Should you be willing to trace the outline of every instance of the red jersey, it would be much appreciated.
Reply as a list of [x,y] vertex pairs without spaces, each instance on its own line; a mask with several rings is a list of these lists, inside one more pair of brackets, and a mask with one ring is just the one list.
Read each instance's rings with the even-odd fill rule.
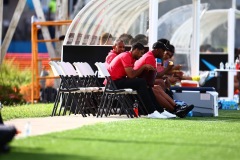
[[105,60],[105,63],[107,67],[107,69],[113,59],[118,55],[114,50],[111,50],[108,54]]
[[135,62],[134,66],[134,70],[138,70],[140,68],[144,65],[147,64],[152,65],[155,69],[156,67],[156,60],[152,52],[153,51],[149,51],[143,55],[140,59]]
[[127,76],[126,71],[125,73],[125,68],[131,67],[133,68],[135,60],[134,58],[133,60],[132,53],[128,51],[126,52],[124,52],[118,55],[113,59],[108,68],[108,70],[111,76],[112,80],[116,80]]
[[164,69],[165,68],[161,65],[158,65],[157,68],[157,72],[162,72]]
[[[156,60],[154,56],[152,51],[148,51],[150,52],[145,53],[140,59],[135,62],[134,66],[134,70],[136,70],[140,69],[143,65],[147,64],[153,66],[155,69],[156,67]],[[147,83],[147,85],[152,87],[154,86],[154,82],[156,77],[156,71],[148,71],[146,70],[144,71],[138,76],[145,79]]]

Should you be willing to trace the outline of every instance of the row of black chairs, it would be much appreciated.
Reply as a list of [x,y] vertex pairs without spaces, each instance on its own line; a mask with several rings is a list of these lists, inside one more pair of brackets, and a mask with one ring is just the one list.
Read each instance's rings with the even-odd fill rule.
[[[59,115],[66,115],[68,111],[70,114],[81,114],[84,118],[88,115],[94,115],[92,116],[102,117],[103,115],[108,116],[112,114],[125,114],[129,117],[133,118],[136,114],[133,109],[133,102],[137,99],[139,102],[139,114],[147,114],[146,108],[142,102],[141,98],[138,96],[137,92],[131,89],[117,89],[104,63],[96,62],[95,64],[99,70],[95,73],[89,64],[85,62],[76,62],[72,64],[68,62],[60,62],[50,61],[49,63],[52,69],[55,76],[59,76],[61,81],[58,89],[52,113],[52,116]],[[106,85],[104,86],[101,85],[98,80],[98,76],[99,74],[106,79]]]

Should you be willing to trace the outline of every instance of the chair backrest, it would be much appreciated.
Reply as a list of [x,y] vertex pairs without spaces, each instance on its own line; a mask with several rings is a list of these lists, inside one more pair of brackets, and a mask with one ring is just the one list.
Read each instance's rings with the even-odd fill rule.
[[75,69],[72,65],[73,64],[71,64],[68,62],[57,62],[65,74],[65,75],[72,76],[70,75],[77,76],[78,75]]
[[84,85],[85,84],[88,86],[100,87],[101,86],[93,70],[90,65],[86,62],[74,62],[73,64],[75,67],[78,73],[82,75],[82,76],[85,80],[84,83],[85,81]]
[[107,69],[105,63],[100,62],[96,62],[95,65],[97,66],[98,70],[100,73],[102,75],[106,77],[110,77],[110,74]]
[[75,67],[79,76],[82,77],[86,77],[87,75],[86,71],[85,70],[82,62],[74,62],[73,64]]
[[79,76],[77,72],[71,63],[67,62],[58,62],[56,63],[60,66],[58,67],[61,68],[65,74],[61,79],[65,80],[64,81],[64,85],[68,87],[66,88],[75,88],[82,87],[83,85]]
[[95,74],[91,66],[86,62],[83,63],[87,71],[88,75],[93,76],[95,76]]
[[79,73],[83,76],[86,76],[84,77],[89,76],[95,76],[95,74],[93,70],[90,65],[86,62],[74,62],[73,64],[78,72]]
[[65,75],[63,71],[62,69],[61,71],[61,69],[57,63],[58,62],[52,61],[50,61],[49,64],[53,72],[54,76]]

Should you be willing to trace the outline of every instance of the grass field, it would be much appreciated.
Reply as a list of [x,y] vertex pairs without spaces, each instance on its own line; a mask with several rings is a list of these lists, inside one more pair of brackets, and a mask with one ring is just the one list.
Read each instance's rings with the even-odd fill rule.
[[184,119],[160,120],[148,119],[142,118],[116,122],[104,123],[88,126],[73,130],[33,137],[29,137],[24,139],[16,139],[11,144],[12,148],[11,152],[0,156],[1,160],[57,160],[157,160],[161,159],[176,160],[174,159],[182,160],[186,159],[197,160],[238,160],[240,156],[240,111],[221,111],[219,117],[200,118],[190,117]]
[[1,110],[2,116],[4,121],[12,119],[21,118],[39,117],[43,117],[50,116],[52,111],[53,105],[53,103],[47,104],[40,103],[38,104],[29,104],[18,106],[14,106],[8,107],[10,106],[5,107]]

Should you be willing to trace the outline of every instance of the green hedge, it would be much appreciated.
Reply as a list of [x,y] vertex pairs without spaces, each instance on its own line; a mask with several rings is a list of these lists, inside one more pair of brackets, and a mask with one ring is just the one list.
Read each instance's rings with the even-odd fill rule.
[[14,64],[14,63],[13,59],[12,61],[4,61],[0,67],[0,100],[2,104],[7,105],[13,105],[17,103],[23,103],[24,101],[23,97],[20,93],[20,87],[24,85],[29,84],[31,81],[31,71],[28,69],[24,70],[20,70],[18,65]]

